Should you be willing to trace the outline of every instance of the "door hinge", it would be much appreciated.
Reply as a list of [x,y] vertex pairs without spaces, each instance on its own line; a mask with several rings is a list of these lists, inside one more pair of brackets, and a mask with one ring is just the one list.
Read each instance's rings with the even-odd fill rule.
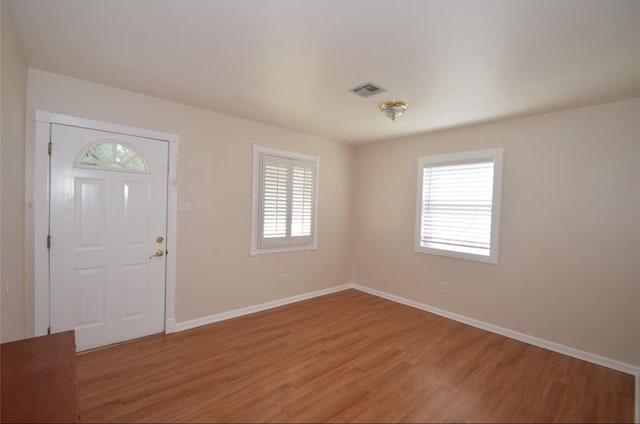
[[52,144],[50,141],[48,144],[48,155],[50,156],[52,152]]
[[47,249],[50,249],[51,245],[51,236],[48,235],[47,238]]

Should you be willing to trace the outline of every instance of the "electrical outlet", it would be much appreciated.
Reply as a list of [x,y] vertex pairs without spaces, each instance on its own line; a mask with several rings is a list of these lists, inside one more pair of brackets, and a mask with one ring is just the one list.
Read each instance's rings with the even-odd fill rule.
[[443,293],[447,293],[448,291],[448,284],[445,282],[441,282],[440,285],[440,291]]
[[282,284],[288,284],[289,280],[289,278],[288,274],[283,274],[281,280]]

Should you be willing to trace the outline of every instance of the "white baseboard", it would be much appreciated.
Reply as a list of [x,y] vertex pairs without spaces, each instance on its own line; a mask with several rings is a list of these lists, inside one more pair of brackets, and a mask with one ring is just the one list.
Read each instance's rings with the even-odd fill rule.
[[255,305],[177,323],[173,320],[166,320],[166,333],[182,331],[201,326],[253,313],[352,288],[370,294],[392,301],[432,313],[469,325],[533,345],[589,362],[636,376],[640,374],[640,367],[577,349],[564,345],[512,330],[415,301],[355,283],[350,283],[341,285]]
[[211,315],[192,320],[175,323],[175,331],[178,332],[213,323],[273,308],[333,293],[353,288],[353,284],[346,284],[289,297],[251,306]]
[[640,371],[638,371],[635,376],[635,423],[640,423]]
[[609,368],[635,376],[635,400],[634,404],[635,414],[635,422],[640,424],[640,367],[573,348],[554,342],[539,338],[458,314],[444,310],[428,305],[354,283],[350,285],[355,289],[398,303],[422,310],[491,332],[549,350]]
[[169,334],[175,332],[176,330],[176,323],[175,319],[166,319],[165,322],[165,334]]
[[402,304],[419,309],[463,323],[536,346],[609,368],[633,375],[637,375],[640,371],[640,367],[573,348],[557,343],[495,325],[462,315],[451,312],[381,291],[357,284],[352,284],[355,289]]
[[196,319],[177,323],[173,320],[167,320],[165,329],[166,333],[183,331],[201,326],[269,309],[341,291],[352,288],[376,296],[425,311],[491,332],[549,350],[629,374],[635,375],[635,422],[640,424],[640,367],[577,349],[564,345],[512,330],[415,301],[354,283],[345,284],[247,307],[241,308]]

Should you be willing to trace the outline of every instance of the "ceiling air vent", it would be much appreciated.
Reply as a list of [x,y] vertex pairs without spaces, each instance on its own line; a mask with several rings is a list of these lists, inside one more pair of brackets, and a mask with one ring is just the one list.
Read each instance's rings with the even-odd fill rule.
[[350,91],[362,97],[369,97],[376,94],[381,93],[386,91],[386,90],[372,83],[364,83],[355,88],[351,89]]

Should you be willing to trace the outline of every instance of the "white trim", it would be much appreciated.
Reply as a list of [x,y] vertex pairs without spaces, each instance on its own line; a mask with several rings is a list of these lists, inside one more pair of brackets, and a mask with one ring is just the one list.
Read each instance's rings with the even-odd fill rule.
[[314,243],[310,245],[297,245],[276,247],[262,248],[258,248],[250,247],[250,256],[254,256],[258,255],[276,253],[280,253],[296,251],[313,250],[318,250],[317,243]]
[[475,327],[549,350],[619,371],[637,376],[640,371],[639,367],[595,354],[583,351],[550,341],[495,325],[469,317],[444,310],[428,305],[398,296],[357,284],[353,284],[353,288],[382,298],[441,316]]
[[174,332],[175,322],[175,295],[176,275],[178,194],[177,163],[179,135],[119,125],[36,110],[35,115],[35,130],[33,142],[34,149],[26,158],[26,169],[33,170],[33,199],[29,200],[33,207],[33,216],[25,226],[33,226],[33,258],[34,336],[46,335],[50,324],[49,283],[49,257],[45,239],[49,233],[49,157],[47,153],[47,145],[50,140],[51,124],[60,124],[152,139],[169,143],[167,199],[167,242],[165,308],[165,333]]
[[252,193],[251,216],[251,235],[249,255],[254,257],[257,253],[258,237],[258,227],[259,214],[258,210],[260,201],[260,182],[257,176],[260,175],[260,150],[262,147],[254,144],[252,147]]
[[34,167],[35,150],[34,143],[28,141],[35,141],[35,129],[36,125],[35,112],[33,109],[27,109],[25,120],[25,161],[24,178],[25,184],[24,227],[24,236],[25,240],[24,247],[24,276],[25,290],[24,294],[25,316],[25,336],[28,338],[34,336],[34,330],[35,326],[34,321],[35,317],[34,308],[34,272],[35,268],[34,263],[34,229],[33,225],[34,221],[33,211],[34,185],[34,176],[35,172]]
[[175,319],[165,319],[165,334],[167,334],[174,333],[176,330],[176,323]]
[[635,375],[635,403],[634,401],[635,409],[635,417],[634,419],[635,423],[640,423],[640,370],[638,370]]
[[[503,148],[489,149],[418,157],[415,227],[414,240],[414,252],[425,253],[492,264],[498,264],[500,215],[502,186],[503,162]],[[490,243],[490,254],[486,256],[477,254],[421,246],[423,194],[423,169],[431,165],[441,165],[458,164],[478,160],[492,160],[494,165],[493,192]]]
[[320,156],[315,156],[315,171],[314,179],[315,177],[314,186],[313,221],[313,243],[311,247],[312,250],[318,250],[318,201],[319,197],[320,177]]
[[209,324],[250,314],[270,309],[305,300],[345,290],[353,288],[351,283],[341,285],[289,297],[268,302],[220,313],[186,321],[176,323],[176,332],[183,331]]
[[178,148],[179,136],[175,135],[170,135],[169,146],[169,159],[168,164],[169,168],[167,190],[167,239],[166,272],[165,303],[165,333],[173,333],[175,330],[175,303],[177,264],[177,228],[178,206],[178,192],[179,182],[177,173],[178,157]]
[[42,111],[36,111],[35,120],[35,138],[33,156],[25,159],[34,164],[28,168],[33,170],[33,197],[32,201],[33,211],[33,286],[33,292],[34,336],[46,335],[49,327],[49,270],[48,251],[46,245],[46,238],[49,233],[49,157],[47,153],[47,145],[50,140],[50,114]]
[[[167,141],[171,143],[179,143],[179,136],[172,134],[133,127],[103,122],[66,115],[45,112],[37,111],[36,113],[44,117],[48,114],[49,117],[48,122],[52,124],[59,124],[76,127],[103,131],[120,134]],[[38,115],[35,119],[41,120]]]
[[252,144],[252,151],[275,156],[282,157],[288,159],[299,160],[304,161],[315,162],[319,157],[316,155],[312,155],[282,150],[261,146],[262,145]]

